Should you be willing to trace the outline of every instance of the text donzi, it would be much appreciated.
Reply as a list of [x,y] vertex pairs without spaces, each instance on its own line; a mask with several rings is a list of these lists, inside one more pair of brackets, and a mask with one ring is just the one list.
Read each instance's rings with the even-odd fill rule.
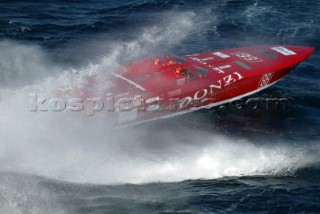
[[208,101],[208,95],[213,96],[214,94],[214,89],[218,89],[219,90],[234,83],[234,82],[238,81],[243,78],[243,76],[237,72],[233,72],[232,74],[228,75],[223,78],[219,80],[214,84],[210,84],[207,88],[196,91],[193,96],[188,96],[179,100],[177,104],[178,108],[178,110],[186,107],[192,104],[193,104],[194,107],[198,107],[202,105],[204,102]]

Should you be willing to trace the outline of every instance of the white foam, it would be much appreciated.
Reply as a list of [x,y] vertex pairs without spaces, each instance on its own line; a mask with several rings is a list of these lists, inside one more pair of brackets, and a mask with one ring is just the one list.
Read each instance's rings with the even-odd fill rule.
[[[205,29],[205,25],[199,24],[197,16],[192,12],[176,14],[168,13],[172,16],[169,22],[143,29],[141,34],[137,40],[122,43],[114,43],[108,55],[101,57],[98,63],[93,63],[79,69],[71,68],[67,70],[59,69],[59,65],[54,65],[55,75],[48,77],[37,83],[16,89],[8,87],[1,87],[0,118],[0,159],[1,163],[0,170],[28,173],[74,182],[84,182],[108,184],[113,183],[140,183],[160,181],[179,181],[187,179],[210,179],[225,176],[231,176],[285,173],[313,162],[319,161],[319,153],[309,153],[310,147],[285,145],[281,144],[276,146],[258,145],[237,139],[232,139],[212,133],[205,133],[182,129],[180,133],[174,133],[166,129],[160,129],[149,131],[135,127],[128,129],[115,131],[107,125],[103,117],[88,118],[78,114],[72,114],[48,112],[30,112],[28,108],[29,94],[35,92],[39,93],[44,96],[50,96],[55,89],[67,84],[81,84],[83,77],[93,74],[99,75],[111,68],[119,65],[119,61],[125,57],[133,58],[137,55],[149,53],[162,46],[168,47],[179,44],[195,32]],[[32,58],[28,58],[31,71],[33,67],[37,70],[46,69],[46,74],[52,73],[45,61]],[[16,43],[17,51],[13,51],[10,56],[15,57],[23,47]],[[45,55],[41,49],[30,47],[39,56]],[[29,75],[38,81],[38,72]],[[22,66],[21,61],[13,61],[17,67]]]

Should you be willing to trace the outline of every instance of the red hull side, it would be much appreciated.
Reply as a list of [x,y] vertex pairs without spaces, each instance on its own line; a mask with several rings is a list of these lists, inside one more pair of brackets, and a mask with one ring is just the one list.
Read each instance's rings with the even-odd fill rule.
[[310,47],[292,46],[254,46],[213,51],[206,53],[189,55],[181,57],[177,57],[169,54],[158,57],[147,58],[136,62],[129,63],[111,73],[109,79],[112,83],[105,93],[113,96],[114,111],[108,111],[107,114],[116,116],[120,125],[133,124],[161,118],[169,117],[185,113],[203,108],[208,108],[246,96],[261,90],[276,82],[291,71],[297,65],[311,55],[314,49]]

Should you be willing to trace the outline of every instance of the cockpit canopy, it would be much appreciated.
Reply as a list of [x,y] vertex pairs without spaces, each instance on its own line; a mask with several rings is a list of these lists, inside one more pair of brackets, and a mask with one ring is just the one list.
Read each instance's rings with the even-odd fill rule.
[[166,62],[170,64],[183,63],[187,62],[185,61],[187,60],[183,58],[175,55],[173,54],[160,54],[162,55],[157,55],[153,57],[153,61],[155,65],[157,65],[163,62]]
[[189,63],[188,63],[186,59],[182,57],[167,53],[168,54],[163,54],[154,56],[153,59],[153,64],[155,65],[168,66],[172,65],[173,67],[171,68],[173,72],[177,77],[182,76],[186,76],[189,78],[195,77],[200,75],[201,76],[206,76],[208,71],[206,69],[195,66],[193,66]]

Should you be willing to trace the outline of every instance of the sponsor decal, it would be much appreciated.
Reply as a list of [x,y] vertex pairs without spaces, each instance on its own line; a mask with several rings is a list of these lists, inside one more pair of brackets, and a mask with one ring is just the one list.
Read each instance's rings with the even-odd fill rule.
[[221,57],[219,58],[229,58],[230,56],[226,54],[219,52],[215,52],[211,54]]
[[231,53],[234,55],[251,63],[260,62],[264,61],[263,60],[248,53],[244,52],[234,52],[236,53]]
[[171,98],[171,96],[176,96],[181,94],[181,92],[182,94],[181,89],[177,89],[173,91],[169,91],[168,94]]
[[225,65],[217,67],[213,67],[212,65],[207,66],[209,67],[213,70],[218,72],[219,73],[225,73],[224,70],[224,69],[231,68],[231,65]]
[[272,71],[271,73],[267,73],[263,75],[262,76],[260,80],[258,88],[268,85],[270,82],[274,73]]
[[181,85],[184,84],[184,83],[186,79],[184,78],[179,79],[177,81],[177,85]]
[[244,63],[238,60],[233,62],[235,62],[235,63],[244,68],[247,70],[251,70],[252,68]]
[[280,46],[278,47],[272,47],[271,49],[286,56],[293,55],[297,54],[296,53],[284,47]]
[[122,111],[127,111],[134,108],[142,107],[143,105],[143,100],[141,96],[137,96],[133,98],[123,98],[118,100],[117,105],[119,110]]
[[146,104],[153,103],[151,102],[159,101],[160,100],[159,95],[158,97],[150,98],[146,100]]
[[202,90],[198,90],[193,96],[194,97],[189,96],[182,99],[178,101],[178,109],[181,109],[187,106],[193,102],[194,101],[200,104],[208,99],[205,99],[208,93],[208,89],[200,89]]
[[272,51],[265,49],[259,49],[255,51],[258,53],[260,53],[265,55],[271,58],[278,59],[279,57],[279,55]]
[[192,60],[204,65],[207,65],[207,63],[203,60],[196,57],[190,57],[191,60],[192,58]]
[[243,76],[237,72],[233,72],[235,73],[230,74],[219,80],[215,83],[214,84],[210,84],[208,88],[203,89],[199,90],[192,96],[188,96],[184,98],[179,100],[177,104],[178,110],[188,106],[191,104],[197,104],[197,106],[201,106],[201,104],[207,101],[208,101],[207,95],[213,95],[216,89],[221,89],[238,81],[243,78]]
[[159,109],[160,107],[160,105],[156,104],[154,105],[152,105],[148,106],[146,110],[149,111],[155,111]]
[[210,57],[201,59],[203,61],[213,60],[215,58],[213,57]]

